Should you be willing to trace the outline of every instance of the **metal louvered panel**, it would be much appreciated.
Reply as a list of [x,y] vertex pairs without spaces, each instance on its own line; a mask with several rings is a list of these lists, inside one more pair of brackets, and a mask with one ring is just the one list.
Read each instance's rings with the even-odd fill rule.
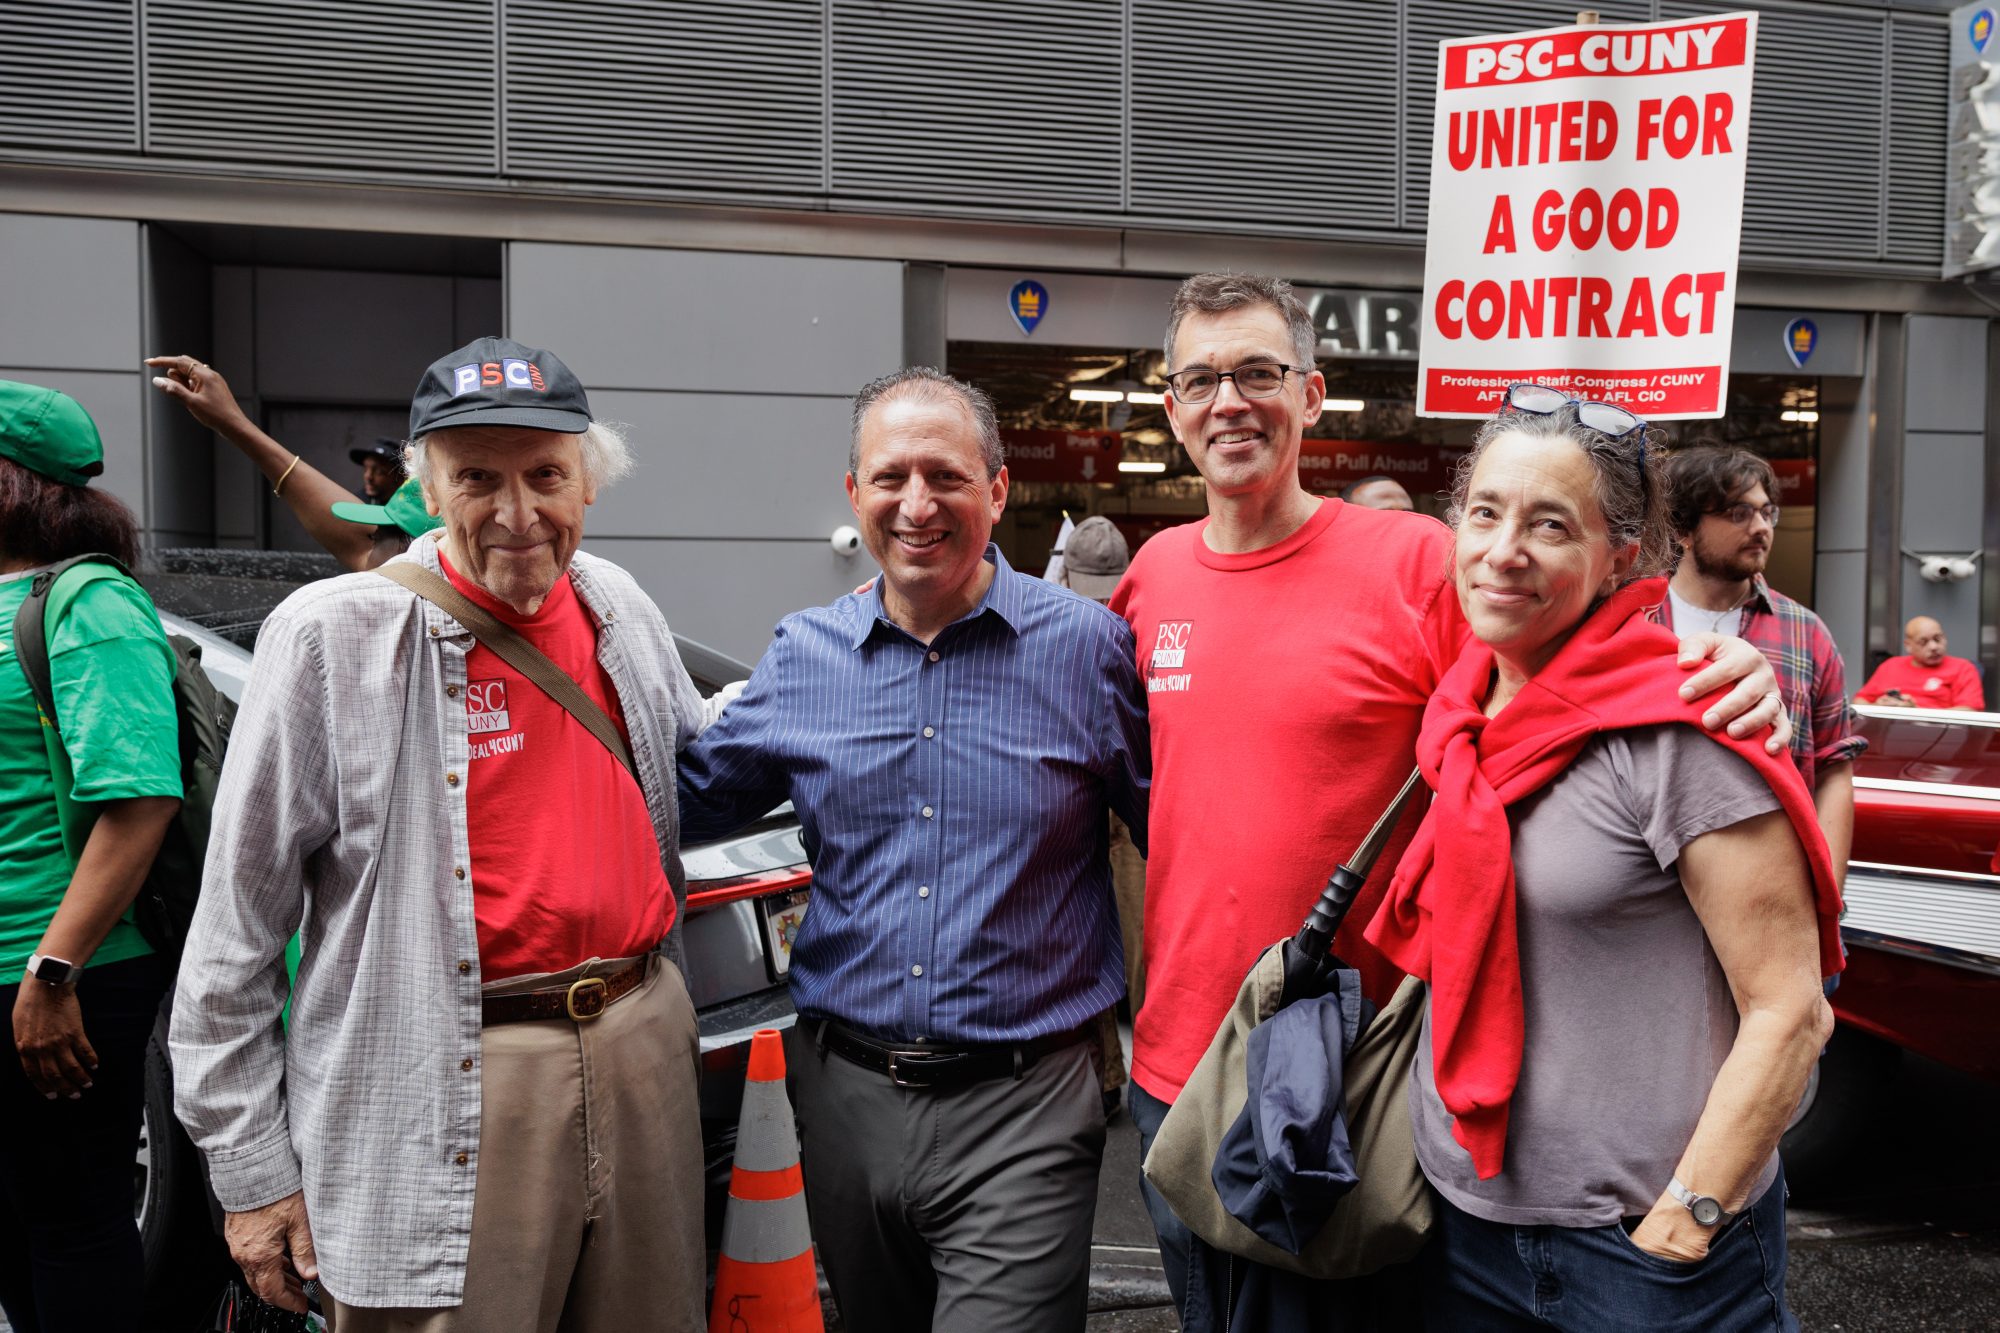
[[[1877,260],[1883,254],[1881,218],[1885,17],[1848,11],[1759,8],[1741,251],[1745,257]],[[1713,4],[1663,4],[1663,20],[1718,12]]]
[[[1399,25],[1397,0],[1276,0],[1248,20],[1224,15],[1205,0],[1133,0],[1131,34],[1131,208],[1134,213],[1232,224],[1297,223],[1315,231],[1386,230],[1397,224],[1398,94],[1394,79]],[[1296,47],[1296,73],[1282,78],[1230,58],[1217,47],[1227,28],[1246,21]]]
[[631,0],[504,0],[504,170],[514,176],[665,184],[690,189],[772,188],[820,193],[825,189],[823,0],[737,0],[729,5]]
[[1886,101],[1888,133],[1884,167],[1884,259],[1940,266],[1942,260],[1947,168],[1949,29],[1944,20],[1899,14],[1890,18],[1889,90]]
[[0,144],[54,149],[133,150],[139,146],[136,0],[11,0],[0,13]]
[[491,174],[497,167],[496,0],[146,0],[144,14],[147,108],[146,149],[155,154],[331,167]]
[[1124,200],[1123,0],[956,0],[919,4],[906,0],[832,0],[832,190],[855,199],[920,201],[950,206],[1122,208]]
[[[1579,7],[1570,0],[1517,0],[1493,5],[1472,0],[1408,0],[1403,65],[1405,113],[1404,142],[1406,183],[1402,217],[1404,227],[1421,232],[1427,225],[1440,41],[1573,25]],[[1620,0],[1596,7],[1605,23],[1639,23],[1653,18],[1648,0]]]

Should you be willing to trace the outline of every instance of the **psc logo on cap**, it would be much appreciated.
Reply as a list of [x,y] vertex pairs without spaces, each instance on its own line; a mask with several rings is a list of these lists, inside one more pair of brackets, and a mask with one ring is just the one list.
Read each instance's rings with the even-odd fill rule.
[[433,363],[422,376],[411,401],[410,438],[416,438],[435,430],[471,426],[512,427],[578,434],[589,428],[592,418],[584,389],[573,373],[553,353],[496,336],[479,339]]
[[547,385],[539,369],[533,362],[520,358],[508,358],[497,363],[491,362],[461,365],[454,370],[454,397],[460,397],[486,387],[503,385],[546,393]]

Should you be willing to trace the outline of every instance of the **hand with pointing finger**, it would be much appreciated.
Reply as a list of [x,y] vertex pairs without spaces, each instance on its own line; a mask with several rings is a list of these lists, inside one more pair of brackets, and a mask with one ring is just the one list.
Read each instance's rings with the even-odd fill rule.
[[211,367],[187,355],[149,357],[144,364],[160,372],[151,379],[154,385],[183,405],[200,425],[230,437],[250,424],[232,394],[225,378]]

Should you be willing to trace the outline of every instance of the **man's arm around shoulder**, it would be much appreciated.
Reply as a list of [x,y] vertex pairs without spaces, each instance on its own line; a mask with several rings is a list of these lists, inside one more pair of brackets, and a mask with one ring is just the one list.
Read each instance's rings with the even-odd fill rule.
[[748,682],[681,752],[678,767],[679,815],[683,842],[697,842],[723,836],[768,812],[787,798],[790,786],[774,751],[774,732],[784,725],[783,706],[791,652],[787,621],[782,622]]
[[1102,696],[1096,701],[1109,804],[1129,829],[1133,843],[1142,856],[1147,854],[1150,781],[1150,732],[1145,685],[1137,669],[1134,629],[1115,613],[1102,617]]

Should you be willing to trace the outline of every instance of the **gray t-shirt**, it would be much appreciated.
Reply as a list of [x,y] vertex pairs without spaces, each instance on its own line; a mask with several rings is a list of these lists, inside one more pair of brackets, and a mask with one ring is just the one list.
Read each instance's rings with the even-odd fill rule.
[[[1525,1031],[1524,1062],[1511,1104],[1504,1170],[1480,1182],[1467,1152],[1450,1136],[1450,1118],[1435,1090],[1428,1015],[1409,1085],[1417,1153],[1426,1176],[1450,1202],[1474,1216],[1510,1225],[1600,1226],[1649,1211],[1675,1171],[1738,1029],[1738,1016],[1728,983],[1676,872],[1681,848],[1696,837],[1780,808],[1776,795],[1748,762],[1688,726],[1672,724],[1600,734],[1555,781],[1511,809]],[[1750,1194],[1756,1199],[1777,1172],[1775,1153]]]

